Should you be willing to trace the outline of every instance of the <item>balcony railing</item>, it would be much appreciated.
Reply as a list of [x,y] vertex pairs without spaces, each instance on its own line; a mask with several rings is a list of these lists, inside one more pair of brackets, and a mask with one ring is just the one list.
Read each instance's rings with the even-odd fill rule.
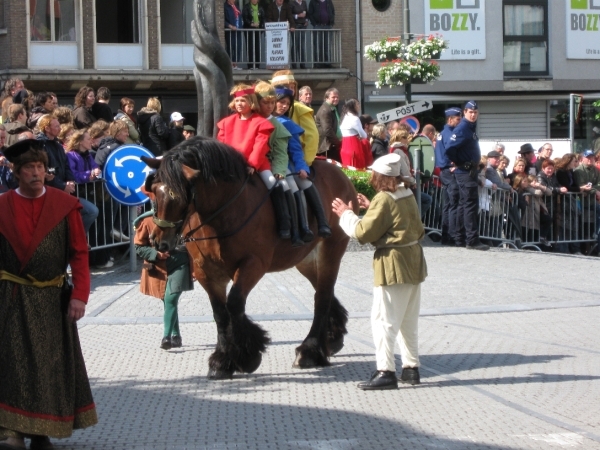
[[[313,29],[301,30],[289,31],[288,42],[288,50],[290,67],[296,69],[341,68],[342,61],[341,54],[341,29]],[[226,29],[225,34],[225,47],[234,65],[241,69],[266,69],[266,39],[265,30],[246,29],[232,30]]]

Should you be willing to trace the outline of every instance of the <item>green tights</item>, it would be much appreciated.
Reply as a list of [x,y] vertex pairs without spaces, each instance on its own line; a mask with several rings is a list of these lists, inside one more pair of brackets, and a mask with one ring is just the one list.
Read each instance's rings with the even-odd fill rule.
[[180,336],[178,313],[178,303],[181,293],[182,292],[172,293],[170,291],[169,285],[167,285],[164,300],[164,314],[163,318],[164,324],[164,337],[176,336]]

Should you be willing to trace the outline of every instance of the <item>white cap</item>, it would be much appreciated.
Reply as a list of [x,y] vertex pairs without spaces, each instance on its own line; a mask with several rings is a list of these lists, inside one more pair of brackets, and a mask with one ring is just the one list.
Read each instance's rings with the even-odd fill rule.
[[182,120],[186,120],[185,119],[179,112],[173,112],[170,117],[170,120],[173,122]]
[[400,175],[400,162],[401,158],[399,154],[394,153],[390,153],[379,158],[375,160],[375,162],[369,167],[374,171],[379,173],[383,175],[389,176],[396,177]]

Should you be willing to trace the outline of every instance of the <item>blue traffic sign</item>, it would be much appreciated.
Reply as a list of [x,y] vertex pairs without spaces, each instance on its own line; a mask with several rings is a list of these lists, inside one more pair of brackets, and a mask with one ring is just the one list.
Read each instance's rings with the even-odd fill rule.
[[144,147],[136,145],[123,145],[112,152],[108,157],[103,171],[103,175],[106,181],[106,187],[110,195],[119,203],[129,206],[135,206],[140,205],[150,200],[141,190],[147,176],[152,170],[139,158],[143,155],[154,159],[154,155]]

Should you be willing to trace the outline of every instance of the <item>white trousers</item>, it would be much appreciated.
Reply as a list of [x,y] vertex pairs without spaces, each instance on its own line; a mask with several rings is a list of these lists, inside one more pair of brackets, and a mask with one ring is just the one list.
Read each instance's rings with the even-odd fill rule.
[[394,346],[397,337],[400,346],[403,368],[413,368],[419,366],[418,342],[418,320],[420,308],[421,289],[420,285],[404,284],[394,284],[394,285],[374,287],[374,296],[371,317],[371,323],[376,352],[377,371],[395,371]]

